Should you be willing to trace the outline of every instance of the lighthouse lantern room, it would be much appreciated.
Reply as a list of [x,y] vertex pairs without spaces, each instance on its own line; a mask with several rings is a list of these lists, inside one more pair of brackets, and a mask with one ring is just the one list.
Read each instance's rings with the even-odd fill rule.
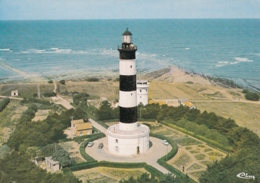
[[126,30],[122,35],[123,35],[122,38],[122,43],[132,43],[132,34],[129,30],[128,32],[128,27]]

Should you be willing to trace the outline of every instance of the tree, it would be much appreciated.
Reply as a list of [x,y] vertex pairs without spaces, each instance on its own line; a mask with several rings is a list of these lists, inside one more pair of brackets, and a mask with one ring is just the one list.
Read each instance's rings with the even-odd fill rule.
[[4,110],[7,105],[9,104],[10,100],[9,98],[5,98],[1,100],[0,103],[0,112]]
[[60,80],[59,83],[63,85],[65,85],[65,80]]
[[60,150],[56,150],[52,156],[52,159],[56,161],[60,161],[59,162],[62,167],[72,166],[71,165],[75,164],[75,160],[69,157],[71,156],[69,154],[66,150],[62,149],[58,149]]
[[160,108],[159,104],[149,104],[145,106],[140,106],[141,113],[139,110],[138,112],[142,114],[141,115],[140,117],[146,119],[156,119],[158,114],[160,110]]
[[73,119],[83,119],[87,121],[88,119],[87,113],[82,109],[82,108],[78,107],[74,110],[72,117],[73,115]]
[[133,176],[131,176],[127,179],[126,180],[124,179],[120,180],[119,183],[159,183],[157,179],[152,175],[150,176],[151,175],[145,172],[135,179]]
[[26,183],[32,183],[36,182],[47,183],[55,182],[70,183],[80,183],[80,181],[72,174],[70,170],[64,171],[64,174],[59,173],[57,174],[51,174],[40,168],[33,163],[28,156],[28,155],[21,152],[16,151],[12,151],[10,154],[3,159],[0,159],[0,164],[5,166],[1,166],[0,177],[0,179],[1,183],[9,183],[13,182]]
[[87,99],[89,96],[90,95],[84,92],[81,93],[78,93],[73,95],[73,103],[77,105],[80,105],[78,104],[82,103],[86,104],[87,100]]
[[176,180],[176,176],[174,174],[168,173],[167,175],[166,173],[162,180],[160,180],[160,183],[171,183],[178,182]]
[[47,92],[43,93],[43,96],[46,97],[51,97],[56,96],[56,93],[52,92]]
[[98,111],[97,112],[97,116],[99,120],[104,120],[113,119],[114,117],[113,112],[113,108],[112,110],[111,105],[108,101],[104,100],[106,101],[103,101]]
[[55,152],[55,151],[63,149],[59,144],[55,143],[51,144],[49,144],[45,146],[44,145],[41,149],[41,155],[45,157],[50,156],[52,156]]
[[195,121],[196,119],[200,114],[200,110],[196,109],[190,109],[186,114],[186,116],[187,120],[191,121]]

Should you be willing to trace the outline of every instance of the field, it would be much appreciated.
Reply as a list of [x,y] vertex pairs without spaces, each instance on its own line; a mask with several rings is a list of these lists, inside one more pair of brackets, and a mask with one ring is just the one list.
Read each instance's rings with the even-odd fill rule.
[[64,85],[59,85],[59,88],[58,86],[59,93],[63,94],[67,92],[85,92],[89,94],[91,98],[97,99],[101,98],[109,100],[116,100],[118,97],[119,83],[117,82],[109,81],[105,79],[103,79],[98,82],[94,82],[80,81],[74,82],[70,81],[68,82]]
[[212,103],[206,102],[193,102],[197,108],[198,107],[201,111],[207,110],[206,111],[215,113],[218,115],[228,118],[234,119],[239,126],[242,126],[252,130],[254,132],[260,136],[260,125],[259,121],[260,117],[260,112],[259,114],[260,106],[258,101],[258,104],[254,103],[236,102],[210,102]]
[[20,101],[15,100],[11,100],[10,102],[5,109],[1,112],[0,113],[0,146],[7,141],[10,135],[13,131],[15,126],[15,124],[19,119],[21,115],[27,108],[26,106],[22,106],[20,105]]
[[230,118],[235,120],[238,125],[246,127],[250,129],[260,136],[260,124],[257,120],[260,119],[260,113],[258,112],[260,108],[260,102],[254,102],[245,100],[244,95],[242,92],[242,89],[224,88],[217,86],[197,84],[177,83],[168,83],[160,81],[151,81],[149,88],[149,99],[166,99],[187,98],[201,111],[213,112],[217,114],[226,118]]
[[149,90],[149,99],[170,99],[187,98],[191,100],[194,99],[200,99],[204,100],[208,98],[190,88],[185,84],[181,83],[169,83],[158,81],[150,81]]
[[35,116],[32,120],[32,121],[37,122],[38,121],[42,121],[47,118],[47,117],[49,114],[50,110],[38,110],[35,114]]
[[25,84],[27,83],[23,83],[21,84],[6,84],[0,85],[0,95],[6,96],[10,96],[12,90],[18,90],[19,94],[19,97],[23,98],[24,97],[32,97],[33,95],[38,93],[38,89],[37,85],[39,85],[41,95],[46,92],[52,92],[54,87],[53,84],[42,83],[36,84],[37,83],[33,83]]
[[141,168],[129,169],[108,168],[106,168],[108,167],[97,167],[99,168],[94,168],[78,171],[73,172],[74,175],[81,180],[82,180],[83,183],[86,183],[88,179],[91,183],[101,183],[105,182],[108,183],[112,183],[119,182],[122,178],[127,179],[131,176],[132,176],[136,177],[141,175],[143,173],[147,172],[146,170]]

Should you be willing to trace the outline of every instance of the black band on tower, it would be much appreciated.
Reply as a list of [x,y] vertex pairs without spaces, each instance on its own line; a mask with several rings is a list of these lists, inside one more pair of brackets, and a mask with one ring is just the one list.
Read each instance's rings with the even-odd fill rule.
[[137,107],[128,108],[120,107],[119,106],[120,112],[120,122],[125,123],[132,123],[137,122]]
[[126,50],[118,49],[118,50],[120,53],[120,59],[135,59],[136,58],[135,55],[136,50]]
[[120,91],[135,91],[136,89],[136,75],[124,76],[126,75],[120,75]]

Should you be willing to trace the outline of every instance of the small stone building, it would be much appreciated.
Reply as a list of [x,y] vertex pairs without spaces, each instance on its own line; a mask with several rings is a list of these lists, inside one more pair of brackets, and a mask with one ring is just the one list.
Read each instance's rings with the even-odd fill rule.
[[71,123],[71,129],[72,137],[87,135],[93,134],[92,133],[92,124],[89,122],[84,122],[84,120],[82,119],[78,120],[72,120]]
[[18,96],[19,95],[18,90],[15,90],[11,91],[11,96]]
[[59,170],[60,170],[61,167],[60,166],[59,162],[57,161],[52,160],[52,156],[48,157],[45,157],[45,159],[46,169],[52,172],[53,173]]

